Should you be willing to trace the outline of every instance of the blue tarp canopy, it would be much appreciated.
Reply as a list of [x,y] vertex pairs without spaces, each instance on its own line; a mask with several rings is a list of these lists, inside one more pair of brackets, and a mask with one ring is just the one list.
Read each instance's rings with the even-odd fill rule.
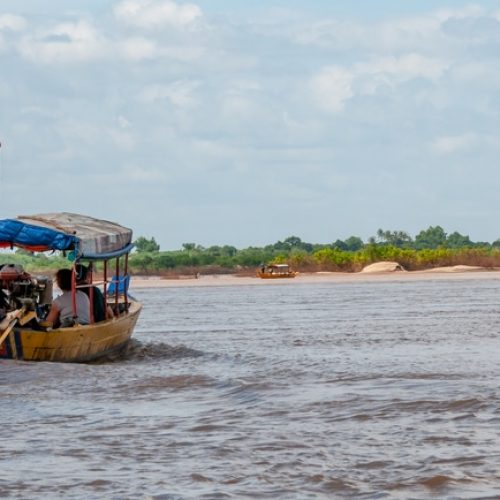
[[53,250],[68,251],[75,250],[75,258],[90,260],[102,260],[120,256],[129,252],[133,247],[131,230],[115,223],[82,215],[63,212],[25,216],[18,216],[17,218],[0,220],[0,248],[13,247],[19,247],[34,251],[46,251]]

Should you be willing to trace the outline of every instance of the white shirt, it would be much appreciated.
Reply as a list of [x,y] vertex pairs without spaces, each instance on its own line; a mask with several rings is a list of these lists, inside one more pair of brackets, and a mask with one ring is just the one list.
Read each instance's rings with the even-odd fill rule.
[[[77,318],[74,320],[80,324],[90,324],[90,304],[88,296],[83,292],[77,289],[76,294],[76,302]],[[63,294],[57,297],[54,302],[60,312],[59,319],[61,323],[65,320],[74,318],[72,299],[72,295],[71,291],[64,291]]]

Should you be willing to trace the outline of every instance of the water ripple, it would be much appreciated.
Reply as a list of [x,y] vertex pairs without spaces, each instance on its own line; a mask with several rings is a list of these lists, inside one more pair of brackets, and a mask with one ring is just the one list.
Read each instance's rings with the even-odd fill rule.
[[498,320],[500,284],[491,279],[474,280],[438,280],[303,284],[267,287],[243,286],[141,290],[136,293],[146,303],[133,340],[122,355],[89,365],[0,361],[2,435],[0,496],[14,498],[141,498],[145,499],[312,498],[400,499],[413,498],[500,498],[500,380]]

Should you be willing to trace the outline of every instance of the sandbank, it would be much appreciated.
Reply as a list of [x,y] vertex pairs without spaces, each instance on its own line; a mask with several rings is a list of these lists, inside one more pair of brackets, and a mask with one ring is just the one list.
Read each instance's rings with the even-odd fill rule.
[[165,278],[158,276],[133,276],[131,282],[131,289],[177,287],[234,286],[238,285],[253,286],[269,286],[284,285],[291,286],[302,283],[325,283],[366,282],[386,281],[439,280],[500,279],[500,269],[490,269],[473,266],[450,266],[417,271],[393,271],[346,273],[342,272],[330,272],[300,273],[293,279],[265,280],[257,277],[222,274],[223,275],[199,275],[197,279],[195,276],[180,276],[176,278]]

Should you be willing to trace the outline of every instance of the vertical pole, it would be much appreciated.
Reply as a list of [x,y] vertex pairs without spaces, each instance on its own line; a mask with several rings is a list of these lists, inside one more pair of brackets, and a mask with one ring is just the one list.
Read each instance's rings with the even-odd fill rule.
[[94,324],[94,299],[93,278],[93,263],[91,262],[89,263],[88,272],[88,279],[89,283],[86,284],[89,286],[89,292],[90,312],[90,324]]
[[128,252],[125,256],[124,273],[124,295],[125,307],[125,311],[128,312],[128,299],[127,294],[128,274],[128,256],[129,258]]
[[76,285],[76,264],[74,264],[72,268],[71,287],[72,301],[73,317],[77,319],[77,313],[76,294],[77,290]]
[[119,303],[118,305],[119,298],[119,294],[120,274],[119,261],[119,257],[117,257],[115,263],[115,277],[116,281],[115,286],[115,313],[119,313]]
[[105,260],[103,264],[103,279],[104,283],[103,284],[104,300],[104,304],[106,315],[107,318],[107,270],[107,260]]

